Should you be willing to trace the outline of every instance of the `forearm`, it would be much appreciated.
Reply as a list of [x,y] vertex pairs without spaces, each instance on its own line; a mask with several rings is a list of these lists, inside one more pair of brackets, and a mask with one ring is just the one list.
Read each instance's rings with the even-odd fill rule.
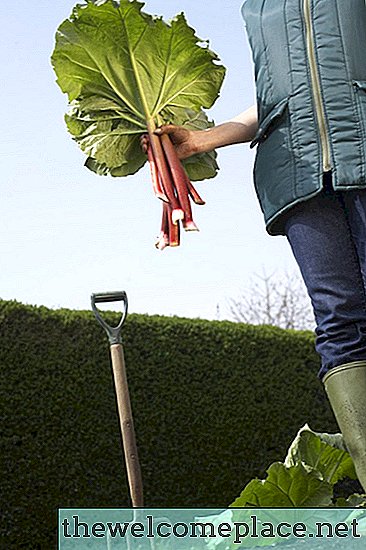
[[202,131],[196,132],[195,138],[197,141],[196,146],[198,153],[206,152],[221,147],[238,143],[243,143],[252,141],[256,132],[258,127],[257,110],[256,104],[234,118],[217,126]]

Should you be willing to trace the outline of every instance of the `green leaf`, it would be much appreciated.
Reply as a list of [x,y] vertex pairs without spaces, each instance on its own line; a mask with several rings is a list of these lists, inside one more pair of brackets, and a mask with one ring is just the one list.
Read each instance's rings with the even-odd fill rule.
[[359,507],[364,508],[366,508],[366,496],[365,494],[359,495],[361,494],[351,494],[347,499],[343,497],[338,498],[335,503],[336,508],[337,507],[346,508],[346,507],[353,508]]
[[[215,526],[216,536],[205,537],[206,549],[211,550],[234,550],[238,548],[256,548],[268,546],[276,546],[282,542],[284,548],[297,548],[299,542],[301,548],[306,545],[305,538],[301,541],[287,529],[284,530],[291,535],[287,538],[279,535],[276,527],[283,523],[287,526],[293,526],[299,523],[303,524],[306,534],[316,536],[321,523],[325,523],[324,536],[327,532],[326,524],[331,523],[335,525],[342,523],[350,524],[356,517],[358,526],[357,530],[361,535],[365,531],[366,523],[365,510],[359,508],[355,510],[343,509],[332,507],[322,508],[231,508],[216,515],[195,518],[195,520],[204,523],[208,522]],[[231,527],[231,533],[229,537],[223,537],[218,534],[218,526],[224,523]],[[241,525],[237,531],[235,525]],[[282,535],[284,533],[281,526]]]
[[[111,0],[99,0],[75,6],[70,17],[61,24],[56,35],[56,45],[51,59],[57,76],[57,81],[63,92],[67,93],[72,107],[66,118],[68,129],[88,157],[85,165],[100,174],[126,175],[135,173],[146,161],[146,155],[142,153],[139,144],[139,137],[147,131],[147,126],[170,122],[203,129],[211,125],[202,109],[211,107],[218,96],[225,72],[224,67],[218,63],[218,58],[188,25],[183,14],[177,15],[169,25],[158,17],[154,17],[142,11],[143,4],[137,0],[122,0],[118,3]],[[213,177],[218,169],[214,154],[195,155],[185,163],[190,176],[194,180]]]
[[265,480],[255,479],[249,482],[241,494],[231,505],[233,507],[278,507],[282,508],[301,507],[312,507],[330,506],[332,503],[332,485],[322,479],[317,471],[307,467],[301,463],[287,468],[282,462],[276,462],[271,465],[267,471],[268,475]]
[[346,477],[353,479],[357,479],[353,462],[344,445],[342,434],[337,434],[317,433],[312,431],[307,424],[300,429],[295,439],[289,448],[287,456],[285,460],[285,466],[290,467],[296,465],[302,462],[318,471],[326,481],[334,485],[338,481]]
[[[146,159],[141,153],[139,138],[140,131],[136,131],[136,125],[132,122],[119,118],[115,111],[109,110],[103,107],[100,100],[100,112],[89,109],[89,111],[83,110],[85,102],[74,102],[71,114],[65,116],[67,126],[74,139],[88,156],[98,163],[105,164],[109,172],[128,164],[128,172],[132,174],[138,170],[144,163]],[[89,103],[96,109],[91,101],[95,96],[89,99]],[[95,105],[99,102],[95,100]]]
[[[166,108],[162,114],[165,123],[173,123],[186,126],[187,128],[195,130],[202,130],[214,126],[213,122],[208,120],[206,114],[202,111],[196,112],[191,109],[173,108]],[[215,177],[219,168],[216,162],[217,153],[214,151],[208,153],[196,155],[182,161],[190,179],[193,181],[198,181]]]

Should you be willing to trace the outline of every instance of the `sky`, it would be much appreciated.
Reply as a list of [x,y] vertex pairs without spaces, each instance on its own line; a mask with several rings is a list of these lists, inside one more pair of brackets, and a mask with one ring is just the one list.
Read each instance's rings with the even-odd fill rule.
[[[2,71],[0,94],[1,131],[0,136],[1,183],[0,218],[0,298],[55,308],[90,309],[90,293],[125,289],[129,298],[129,312],[220,319],[227,317],[227,300],[238,296],[250,287],[257,274],[298,271],[285,237],[267,235],[253,185],[252,173],[255,151],[243,144],[218,149],[219,174],[215,179],[201,182],[195,185],[207,204],[194,208],[194,218],[201,231],[183,234],[180,247],[157,251],[154,246],[161,219],[161,204],[153,195],[147,166],[136,174],[125,178],[107,178],[95,175],[84,167],[85,156],[67,132],[63,118],[67,108],[67,99],[56,84],[50,61],[56,28],[71,12],[74,0],[58,0],[54,3],[44,0],[2,0],[0,7],[2,30],[0,37],[0,60]],[[211,0],[207,3],[194,0],[146,0],[144,11],[169,19],[182,11],[201,39],[209,39],[211,46],[228,70],[221,94],[207,115],[219,125],[254,104],[255,94],[252,60],[240,11],[242,0]]]

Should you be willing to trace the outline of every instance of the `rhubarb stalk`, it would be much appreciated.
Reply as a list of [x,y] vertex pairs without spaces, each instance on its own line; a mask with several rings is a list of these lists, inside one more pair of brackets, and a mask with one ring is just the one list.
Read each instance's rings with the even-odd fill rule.
[[159,137],[152,132],[149,127],[149,139],[155,160],[161,180],[164,192],[167,197],[172,208],[172,220],[175,225],[179,220],[184,218],[184,213],[174,192],[171,176],[164,154]]
[[168,203],[168,199],[161,185],[158,169],[156,163],[151,145],[148,142],[147,149],[148,161],[149,163],[152,182],[154,194],[160,199]]
[[174,246],[179,246],[180,242],[180,227],[179,223],[173,223],[173,219],[171,206],[168,203],[167,206],[169,210],[168,220],[169,230],[169,246],[173,247]]
[[188,192],[188,188],[186,182],[188,178],[182,165],[179,159],[176,151],[168,135],[164,134],[161,137],[161,142],[171,173],[180,203],[184,213],[183,224],[184,229],[188,231],[193,231],[198,229],[192,218],[192,212]]
[[167,246],[169,246],[169,221],[170,209],[168,203],[164,202],[163,205],[163,209],[161,229],[160,234],[157,241],[155,245],[159,250],[163,250]]
[[205,202],[200,196],[190,180],[189,179],[187,175],[186,176],[186,182],[188,190],[188,192],[195,204],[200,205],[205,205]]

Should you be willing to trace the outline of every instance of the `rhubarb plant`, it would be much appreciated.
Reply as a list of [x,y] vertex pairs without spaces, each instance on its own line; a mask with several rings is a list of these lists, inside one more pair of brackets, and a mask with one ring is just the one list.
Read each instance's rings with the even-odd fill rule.
[[[153,181],[154,192],[164,202],[162,227],[168,234],[168,245],[179,244],[179,219],[186,230],[197,229],[192,219],[189,197],[199,204],[204,204],[190,182],[214,177],[218,170],[215,152],[196,155],[181,164],[167,135],[162,141],[154,132],[157,126],[172,123],[194,129],[206,129],[214,124],[208,120],[204,110],[210,108],[218,97],[225,71],[217,56],[187,23],[184,13],[179,14],[169,24],[160,17],[150,15],[142,10],[144,4],[136,0],[86,0],[85,4],[76,4],[70,17],[61,24],[56,33],[56,45],[51,59],[60,89],[68,95],[70,109],[65,118],[68,130],[87,156],[86,167],[100,175],[125,176],[134,174],[149,160]],[[147,134],[149,146],[143,150],[140,139]]]
[[[275,462],[267,470],[267,478],[263,480],[255,479],[249,482],[240,495],[230,506],[249,507],[307,507],[338,506],[339,502],[333,500],[333,486],[343,478],[357,479],[353,462],[344,444],[341,434],[314,433],[306,424],[298,433],[290,447],[284,462]],[[348,498],[354,503],[359,498],[354,495]],[[360,503],[366,503],[366,495],[360,497]],[[346,501],[342,498],[341,505],[347,505]]]
[[[211,518],[214,523],[250,522],[253,515],[260,517],[262,523],[265,521],[274,523],[284,521],[293,524],[299,521],[305,523],[310,531],[314,526],[314,521],[332,521],[330,509],[334,510],[334,521],[349,521],[354,517],[360,518],[360,524],[366,535],[366,494],[353,494],[346,498],[334,498],[334,485],[343,478],[357,479],[353,462],[344,444],[341,434],[316,433],[306,424],[299,432],[289,448],[284,462],[276,462],[269,466],[265,480],[254,479],[249,482],[238,497],[225,512]],[[247,548],[259,545],[266,546],[289,540],[274,535],[273,537],[258,539],[243,538],[240,543],[240,548]],[[207,541],[209,550],[232,550],[238,547],[233,538],[216,537]],[[360,507],[360,511],[348,509]],[[321,508],[327,508],[323,513]]]

